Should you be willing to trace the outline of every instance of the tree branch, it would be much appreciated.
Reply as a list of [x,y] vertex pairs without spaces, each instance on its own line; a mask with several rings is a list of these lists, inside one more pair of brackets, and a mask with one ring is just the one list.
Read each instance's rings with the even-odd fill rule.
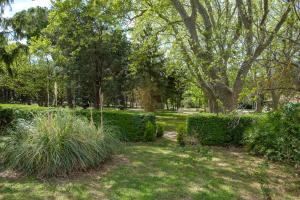
[[[288,7],[282,16],[280,20],[275,27],[273,32],[268,38],[266,41],[258,45],[253,54],[250,58],[246,58],[246,60],[242,63],[237,75],[236,78],[233,89],[235,95],[238,96],[240,93],[242,89],[244,84],[244,80],[249,71],[252,66],[253,63],[261,54],[270,44],[274,38],[277,32],[279,31],[283,24],[286,20],[292,8],[291,5],[291,3],[289,3]],[[239,1],[241,0],[237,0],[237,2]]]

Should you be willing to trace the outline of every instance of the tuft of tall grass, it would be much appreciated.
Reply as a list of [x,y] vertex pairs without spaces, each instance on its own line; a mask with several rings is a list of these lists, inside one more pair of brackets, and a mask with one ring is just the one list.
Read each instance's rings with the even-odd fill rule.
[[24,172],[28,174],[44,177],[57,176],[64,176],[69,174],[74,171],[84,171],[88,169],[97,167],[108,158],[119,145],[119,143],[113,131],[107,127],[102,130],[97,127],[86,119],[75,116],[70,113],[60,111],[56,113],[50,113],[42,115],[38,115],[31,121],[22,120],[17,122],[16,126],[5,143],[3,154],[5,164],[10,167]]

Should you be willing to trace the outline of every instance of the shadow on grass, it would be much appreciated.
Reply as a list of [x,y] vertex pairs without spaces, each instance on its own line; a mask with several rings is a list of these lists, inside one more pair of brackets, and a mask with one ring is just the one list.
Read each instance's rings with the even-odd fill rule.
[[242,188],[256,197],[259,192],[256,188],[251,186],[251,183],[255,181],[249,174],[239,168],[216,169],[212,161],[200,158],[187,148],[181,149],[168,142],[162,142],[165,146],[161,147],[161,143],[155,147],[147,145],[133,146],[129,153],[132,161],[130,166],[121,166],[113,173],[104,178],[101,182],[108,189],[106,193],[111,199],[232,199],[240,197],[236,190]]
[[[262,196],[259,185],[252,173],[256,165],[259,160],[242,152],[228,149],[211,148],[212,154],[210,159],[196,150],[195,147],[179,147],[174,143],[164,139],[160,139],[157,143],[129,143],[124,150],[123,154],[127,158],[126,162],[122,162],[116,163],[112,161],[105,164],[104,168],[81,174],[72,178],[64,179],[52,179],[45,181],[28,178],[25,177],[16,179],[0,178],[0,199],[114,199],[128,200],[131,199],[146,200],[207,199],[262,199]],[[276,187],[273,188],[276,199],[296,199],[297,192],[288,193],[284,188],[291,188],[287,181],[286,186],[282,186],[281,190]],[[292,177],[292,174],[288,174],[279,170],[272,178],[278,186],[287,178]],[[282,172],[282,177],[277,174]],[[294,178],[294,182],[299,179]]]

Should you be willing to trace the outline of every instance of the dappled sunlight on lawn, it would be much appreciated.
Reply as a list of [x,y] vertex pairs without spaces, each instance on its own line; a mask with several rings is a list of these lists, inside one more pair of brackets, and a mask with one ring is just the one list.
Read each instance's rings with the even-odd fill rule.
[[[0,199],[116,199],[137,199],[141,200],[172,199],[223,199],[262,199],[262,195],[259,184],[254,175],[257,166],[263,159],[251,156],[239,149],[232,149],[215,147],[209,148],[209,153],[204,154],[195,146],[179,147],[173,142],[161,138],[160,140],[154,143],[128,143],[124,149],[121,155],[116,155],[101,168],[96,170],[92,170],[85,173],[79,173],[67,178],[57,178],[46,181],[33,179],[22,177],[15,179],[10,179],[6,177],[0,177]],[[292,168],[278,164],[271,164],[268,174],[271,181],[272,196],[276,199],[298,199],[299,179]]]

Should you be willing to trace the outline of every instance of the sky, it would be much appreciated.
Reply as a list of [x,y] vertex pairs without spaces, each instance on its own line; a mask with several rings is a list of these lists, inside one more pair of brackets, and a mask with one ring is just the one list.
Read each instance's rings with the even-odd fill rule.
[[11,17],[17,12],[24,10],[26,10],[32,7],[38,7],[36,6],[46,7],[50,7],[51,3],[50,0],[14,0],[14,2],[11,6],[11,8],[7,7],[4,12],[3,17]]

